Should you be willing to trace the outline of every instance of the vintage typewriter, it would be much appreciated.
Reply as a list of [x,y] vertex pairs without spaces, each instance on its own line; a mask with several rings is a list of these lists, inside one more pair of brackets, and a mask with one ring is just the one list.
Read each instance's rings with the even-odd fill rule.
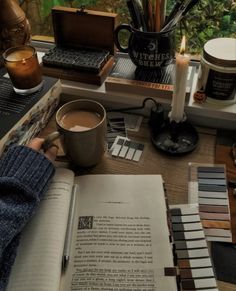
[[60,47],[56,46],[48,51],[42,58],[43,64],[47,66],[52,66],[67,69],[72,69],[76,70],[89,72],[94,73],[99,73],[108,60],[110,54],[108,50],[103,50],[87,48],[83,47],[79,48],[72,48]]

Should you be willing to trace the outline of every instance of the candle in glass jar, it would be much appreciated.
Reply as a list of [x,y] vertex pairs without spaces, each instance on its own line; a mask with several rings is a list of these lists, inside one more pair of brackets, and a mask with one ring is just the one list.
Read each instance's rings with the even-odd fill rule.
[[19,91],[26,91],[33,88],[38,87],[38,85],[42,83],[42,74],[41,69],[39,65],[37,56],[36,51],[33,47],[29,46],[21,46],[17,47],[14,47],[7,50],[3,54],[5,66],[12,82],[13,86],[15,90],[19,89]]
[[185,102],[186,88],[188,72],[190,57],[189,55],[185,54],[185,42],[186,44],[185,36],[183,36],[181,44],[180,53],[176,54],[175,76],[174,90],[173,92],[171,108],[172,107],[169,117],[171,121],[180,122],[183,120],[184,116],[184,108]]

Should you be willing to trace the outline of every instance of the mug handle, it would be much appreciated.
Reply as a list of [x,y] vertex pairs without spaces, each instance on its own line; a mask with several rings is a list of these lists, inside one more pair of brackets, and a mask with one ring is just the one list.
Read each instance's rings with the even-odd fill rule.
[[126,30],[130,32],[132,31],[131,28],[131,26],[127,24],[122,24],[118,26],[117,26],[115,30],[114,31],[114,42],[119,51],[126,53],[128,53],[128,46],[126,47],[122,47],[119,42],[119,32],[122,30]]
[[45,153],[53,144],[53,141],[59,138],[61,134],[57,131],[53,132],[46,137],[42,145],[42,148]]

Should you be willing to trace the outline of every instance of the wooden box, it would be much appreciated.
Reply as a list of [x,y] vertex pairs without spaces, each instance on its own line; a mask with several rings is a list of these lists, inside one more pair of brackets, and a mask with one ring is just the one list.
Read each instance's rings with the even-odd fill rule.
[[79,9],[66,7],[57,6],[52,9],[52,17],[55,42],[56,46],[71,48],[86,47],[91,48],[108,50],[110,54],[105,64],[99,72],[100,73],[94,73],[73,69],[55,67],[42,64],[43,74],[69,80],[88,83],[92,84],[101,85],[109,73],[113,65],[114,59],[115,47],[114,49],[113,33],[116,26],[117,14],[97,11],[87,10],[83,8]]

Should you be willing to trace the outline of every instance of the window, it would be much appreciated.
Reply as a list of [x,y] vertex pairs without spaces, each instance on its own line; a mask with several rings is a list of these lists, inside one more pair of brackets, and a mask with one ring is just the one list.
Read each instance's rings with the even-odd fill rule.
[[[180,43],[181,34],[185,33],[188,41],[188,50],[193,54],[201,53],[201,49],[207,40],[218,37],[236,37],[236,0],[200,0],[198,4],[194,7],[182,21],[176,30],[177,43]],[[76,7],[80,7],[81,3],[88,9],[112,12],[118,13],[119,17],[119,22],[125,23],[129,23],[130,19],[125,0],[85,0],[81,1],[47,0],[20,0],[20,5],[26,13],[28,19],[31,25],[32,35],[47,35],[52,36],[53,32],[50,15],[51,7],[58,5]],[[176,1],[174,0],[167,0],[167,16]]]

